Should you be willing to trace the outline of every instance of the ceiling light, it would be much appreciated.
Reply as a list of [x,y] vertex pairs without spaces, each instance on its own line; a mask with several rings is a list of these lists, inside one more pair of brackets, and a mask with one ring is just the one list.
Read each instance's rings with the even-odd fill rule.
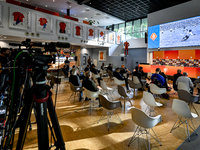
[[85,19],[87,20],[89,18],[86,17]]
[[91,2],[90,4],[92,4]]
[[85,12],[85,10],[81,11],[84,12]]
[[52,1],[55,2],[55,0]]
[[63,12],[63,10],[60,11]]
[[45,7],[48,7],[46,4]]
[[71,6],[68,7],[71,8]]
[[8,37],[3,37],[6,38]]
[[29,0],[25,0],[27,1]]

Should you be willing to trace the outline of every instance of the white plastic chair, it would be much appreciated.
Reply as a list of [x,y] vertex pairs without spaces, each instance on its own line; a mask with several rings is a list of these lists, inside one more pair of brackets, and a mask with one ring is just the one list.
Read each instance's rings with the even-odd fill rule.
[[177,89],[180,90],[184,90],[190,93],[190,92],[186,84],[182,82],[178,82],[178,84]]
[[150,84],[150,91],[157,97],[162,101],[165,103],[165,101],[159,97],[161,96],[162,98],[161,94],[163,94],[167,92],[166,89],[167,88],[160,88],[156,85],[154,84]]
[[[163,105],[163,104],[156,102],[155,99],[151,93],[144,91],[143,94],[143,100],[147,106],[146,110],[144,111],[147,112],[148,111],[149,112],[149,116],[155,116],[155,114],[159,114],[160,114],[158,107],[164,106]],[[156,111],[157,108],[158,112],[158,113]]]
[[[121,102],[122,101],[109,101],[105,95],[103,95],[99,94],[99,96],[100,102],[103,108],[105,108],[102,110],[105,110],[102,114],[98,122],[99,123],[105,116],[106,115],[107,115],[108,123],[108,132],[110,128],[109,120],[113,117],[111,116],[116,116],[116,120],[117,118],[121,123],[123,126],[123,123],[120,118],[119,115],[115,112],[115,108],[116,109],[120,107],[120,108],[122,107]],[[105,112],[107,113],[104,113]]]
[[137,76],[133,76],[133,82],[136,84],[140,84],[140,82]]
[[112,95],[114,91],[114,89],[109,87],[107,87],[106,83],[102,80],[100,81],[101,85],[100,83],[102,90],[103,94],[107,95],[109,97],[113,100]]
[[[131,89],[133,89],[133,98],[134,98],[136,94],[135,90],[136,92],[136,89],[143,87],[142,86],[140,82],[138,83],[137,81],[135,82],[131,80],[128,79],[128,82]],[[137,91],[138,91],[138,90],[137,89]]]
[[[131,111],[132,118],[133,122],[137,125],[137,128],[136,128],[132,137],[128,145],[129,147],[131,143],[137,139],[141,134],[144,137],[143,134],[146,134],[147,140],[147,144],[145,140],[145,138],[144,140],[146,148],[146,149],[150,149],[150,139],[149,135],[155,139],[159,144],[160,142],[160,146],[162,146],[162,145],[158,138],[153,129],[153,127],[162,121],[161,115],[155,116],[156,117],[151,117],[147,115],[141,110],[136,108],[132,108]],[[150,130],[152,130],[155,136],[155,138],[150,132]]]
[[114,81],[114,84],[118,85],[122,85],[125,84],[125,80],[119,80],[115,77],[113,77]]
[[[192,114],[187,103],[184,101],[178,99],[174,99],[173,101],[172,108],[174,112],[178,115],[177,119],[172,128],[170,132],[171,133],[174,129],[178,128],[181,124],[186,124],[187,128],[187,130],[184,125],[184,127],[186,134],[188,138],[189,143],[190,141],[190,137],[189,126],[194,132],[195,130],[195,129],[194,125],[192,121],[193,118],[197,118],[198,116],[197,114],[193,113]],[[189,120],[191,120],[192,126],[189,124],[188,125]]]
[[[90,105],[90,116],[91,114],[92,108],[96,108],[91,106],[95,106],[94,105],[96,101],[95,99],[97,98],[100,92],[101,91],[94,92],[90,91],[85,88],[84,87],[84,92],[86,97],[92,99],[89,101]],[[98,100],[97,102],[99,102]]]
[[82,92],[82,87],[76,86],[75,86],[70,82],[69,81],[70,87],[70,91],[71,89],[72,93],[69,99],[70,100],[73,95],[74,97],[74,101],[73,104],[75,101],[75,97],[78,92],[79,95],[81,90]]

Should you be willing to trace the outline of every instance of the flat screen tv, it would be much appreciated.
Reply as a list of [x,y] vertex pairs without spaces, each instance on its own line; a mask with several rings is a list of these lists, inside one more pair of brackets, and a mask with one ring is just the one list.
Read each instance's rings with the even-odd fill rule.
[[164,48],[181,47],[196,46],[200,46],[200,16],[196,17],[181,20],[163,24],[158,25],[154,26],[148,27],[148,47],[149,49],[156,48]]

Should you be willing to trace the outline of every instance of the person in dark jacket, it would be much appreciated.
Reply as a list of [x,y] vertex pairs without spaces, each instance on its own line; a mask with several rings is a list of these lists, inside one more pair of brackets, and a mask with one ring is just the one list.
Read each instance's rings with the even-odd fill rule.
[[109,64],[109,66],[107,68],[107,73],[108,71],[108,70],[112,72],[113,72],[113,68],[111,64]]
[[[90,71],[94,74],[97,75],[99,74],[100,77],[100,75],[99,72],[100,71],[95,68],[96,66],[93,64],[92,63]],[[98,83],[100,87],[100,82],[102,79],[103,78],[99,77],[97,78],[96,78],[98,82]],[[94,79],[94,78],[93,77],[93,79]]]
[[87,65],[84,70],[86,72],[90,70],[90,65]]
[[177,88],[176,82],[178,78],[178,77],[182,76],[181,71],[181,69],[177,69],[177,74],[174,74],[173,87],[175,91],[179,90]]
[[[82,87],[82,84],[81,84],[79,76],[77,74],[77,68],[73,68],[72,71],[72,72],[69,78],[69,82],[73,84],[75,86]],[[80,102],[83,97],[83,93],[84,92],[80,91],[80,98],[79,100]]]
[[130,91],[129,88],[128,83],[128,79],[121,75],[120,72],[120,68],[116,68],[116,70],[117,71],[113,72],[113,77],[115,77],[119,80],[125,81],[125,83],[128,93]]

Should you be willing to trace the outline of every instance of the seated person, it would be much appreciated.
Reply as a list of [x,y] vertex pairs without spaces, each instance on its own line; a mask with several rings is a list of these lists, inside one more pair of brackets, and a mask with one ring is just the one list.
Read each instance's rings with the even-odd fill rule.
[[70,76],[72,74],[72,70],[77,67],[74,65],[73,65],[71,70],[70,71]]
[[115,77],[119,80],[125,81],[126,88],[129,93],[130,89],[129,91],[128,81],[127,78],[126,78],[120,74],[120,68],[116,68],[115,72],[113,72],[113,77]]
[[105,70],[105,67],[104,63],[102,63],[101,68],[101,70]]
[[156,68],[156,73],[151,76],[151,79],[152,83],[156,84],[158,87],[163,87],[166,82],[165,83],[165,78],[163,76],[159,74],[160,72],[160,68]]
[[113,69],[111,64],[109,64],[109,66],[107,68],[107,73],[109,71],[113,72]]
[[167,91],[169,91],[171,90],[168,90],[167,79],[167,77],[163,71],[162,73],[160,68],[156,68],[159,70],[159,74],[163,76],[165,81],[164,85],[162,86],[165,87]]
[[[93,74],[98,75],[99,74],[99,70],[98,70],[94,67],[96,67],[93,63],[91,66],[91,70],[90,70]],[[100,85],[100,80],[103,80],[101,79],[103,78],[99,77],[95,79],[99,80],[98,81],[99,87]]]
[[181,69],[177,69],[177,74],[174,74],[173,87],[175,91],[179,90],[177,88],[176,82],[178,78],[178,77],[182,76],[181,71]]
[[185,83],[189,90],[192,95],[193,93],[193,87],[194,89],[193,84],[191,80],[188,76],[188,73],[187,72],[183,72],[183,76],[178,77],[177,82],[176,80],[176,84],[178,87],[178,82],[182,82]]
[[85,69],[84,70],[85,72],[90,71],[90,65],[87,65]]
[[199,78],[193,82],[195,83],[195,84],[198,90],[199,100],[196,102],[194,103],[200,104],[200,78]]
[[139,69],[140,75],[141,73],[141,77],[143,80],[144,78],[146,82],[146,76],[143,70],[143,67],[140,66]]
[[[83,87],[90,91],[95,92],[97,92],[101,89],[98,85],[97,87],[95,83],[92,79],[91,81],[91,72],[89,71],[85,73],[85,77],[86,76],[83,81],[82,84]],[[89,99],[86,97],[85,100],[86,101]]]
[[130,74],[130,71],[126,68],[124,67],[126,66],[122,65],[121,64],[120,73],[123,77],[124,72],[125,73],[127,73],[127,80]]
[[[72,72],[69,78],[69,82],[73,84],[75,86],[83,87],[82,86],[82,84],[81,84],[79,76],[77,74],[77,68],[73,68],[72,71]],[[80,96],[79,100],[80,102],[83,97],[83,93],[84,92],[80,91]]]
[[[142,90],[145,90],[146,80],[142,80],[141,77],[141,72],[139,71],[139,67],[137,66],[136,65],[135,70],[132,74],[132,76],[136,76],[137,76],[142,86]],[[133,81],[133,77],[132,78]],[[141,90],[141,89],[140,88],[140,90]]]

